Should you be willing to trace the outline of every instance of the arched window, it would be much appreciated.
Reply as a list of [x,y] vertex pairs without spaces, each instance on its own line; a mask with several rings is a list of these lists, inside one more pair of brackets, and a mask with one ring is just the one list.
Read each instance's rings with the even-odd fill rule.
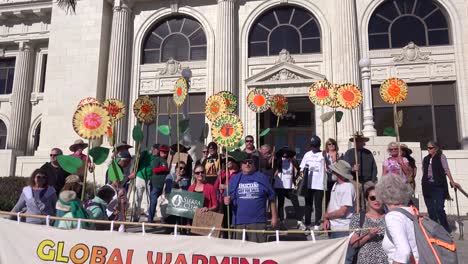
[[145,38],[143,45],[142,64],[165,62],[172,58],[179,61],[206,60],[206,53],[207,43],[205,34],[202,27],[199,22],[191,18],[182,16],[168,18],[158,23],[151,29]]
[[376,9],[370,20],[368,28],[369,36],[369,49],[376,49],[400,48],[406,46],[409,42],[413,42],[419,46],[444,45],[450,44],[450,31],[448,23],[443,11],[434,1],[428,0],[387,0]]
[[5,124],[1,119],[0,121],[0,149],[5,149],[6,147],[7,132],[7,128]]
[[319,25],[315,17],[310,13],[299,7],[287,6],[272,9],[258,18],[251,31],[249,37],[249,57],[266,56],[277,56],[282,49],[286,49],[292,54],[321,53],[321,35]]

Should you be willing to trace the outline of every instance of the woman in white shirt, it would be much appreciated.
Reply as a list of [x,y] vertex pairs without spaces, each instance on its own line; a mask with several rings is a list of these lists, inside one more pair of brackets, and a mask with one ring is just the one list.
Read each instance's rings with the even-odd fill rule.
[[385,217],[386,229],[385,237],[382,242],[382,247],[387,254],[389,263],[396,264],[417,263],[419,256],[415,237],[415,233],[413,223],[408,217],[397,211],[394,209],[401,208],[411,213],[411,208],[407,206],[413,193],[412,187],[401,177],[398,175],[390,174],[382,177],[376,187],[376,192],[377,198],[385,204],[390,211]]

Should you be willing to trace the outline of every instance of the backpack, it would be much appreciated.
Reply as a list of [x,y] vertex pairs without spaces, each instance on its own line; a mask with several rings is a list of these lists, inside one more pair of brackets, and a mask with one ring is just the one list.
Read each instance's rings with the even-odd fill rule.
[[88,200],[83,207],[85,208],[83,209],[87,209],[92,206],[97,206],[103,213],[103,215],[107,216],[106,209],[102,204],[95,202],[91,200]]
[[[415,233],[415,237],[419,255],[419,259],[418,263],[425,264],[447,264],[458,263],[458,259],[456,249],[456,245],[449,233],[439,224],[427,217],[420,215],[417,209],[413,206],[411,206],[412,213],[409,212],[401,208],[393,209],[408,217],[413,222]],[[393,243],[391,236],[386,229],[386,233],[391,242]]]

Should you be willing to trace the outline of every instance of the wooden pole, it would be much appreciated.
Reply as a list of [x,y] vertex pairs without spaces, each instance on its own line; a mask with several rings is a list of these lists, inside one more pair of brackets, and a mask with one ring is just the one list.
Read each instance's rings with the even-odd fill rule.
[[167,105],[166,103],[167,108],[168,118],[168,124],[170,129],[169,132],[169,146],[173,145],[172,144],[172,133],[171,118],[171,114],[169,102],[169,99],[167,99]]
[[334,138],[337,142],[338,140],[338,125],[336,117],[336,112],[337,114],[336,108],[333,108],[333,112],[334,112],[333,116],[334,126]]
[[[83,186],[81,195],[81,199],[84,203],[84,201],[86,190],[86,185],[88,170],[89,152],[88,150],[88,155],[86,155],[85,166],[83,181]],[[88,146],[91,146],[91,141],[92,140],[88,139]]]
[[[276,144],[273,144],[272,157],[272,161],[271,168],[274,169],[275,155]],[[276,128],[277,130],[279,127],[280,117],[280,116],[277,117]]]
[[396,136],[397,143],[398,149],[398,155],[401,156],[400,142],[399,129],[398,119],[397,106],[395,103],[393,106],[394,121],[394,125]]
[[[356,141],[356,135],[355,130],[354,119],[352,110],[350,110],[351,116],[352,130],[353,134],[354,152],[355,160],[355,164],[359,165],[358,162],[357,146]],[[357,197],[356,201],[357,207],[357,212],[360,212],[360,190],[359,173],[359,169],[355,172],[356,176],[356,191]]]
[[[135,210],[137,210],[136,205],[137,204],[135,201],[136,197],[136,173],[137,175],[139,165],[141,148],[141,144],[140,142],[136,142],[135,152],[135,159],[134,164],[133,171],[135,174],[135,178],[131,180],[129,191],[130,189],[130,191],[127,195],[129,201],[132,196],[131,194],[133,193],[133,197],[132,201],[134,205],[132,209],[131,216],[130,216],[134,221],[133,217],[135,213]],[[145,124],[143,122],[142,127],[142,132],[143,132],[145,128]],[[127,218],[128,217],[124,218],[127,219]]]
[[[94,168],[92,173],[93,175],[93,191],[95,198],[96,196],[96,183],[95,172],[95,168]],[[90,150],[92,146],[90,143]],[[89,151],[88,152],[89,154]]]
[[[229,195],[229,176],[228,161],[228,150],[226,146],[226,158],[225,156],[226,163],[225,167],[226,171],[225,188],[226,195]],[[227,228],[230,228],[230,206],[228,203],[227,208]],[[232,233],[228,232],[228,239],[231,239],[231,234]]]
[[180,139],[179,122],[179,106],[176,106],[176,118],[177,126],[176,124],[177,129],[176,133],[177,137],[177,143],[176,141],[177,147],[177,165],[180,161]]
[[260,114],[261,113],[257,112],[257,127],[256,131],[257,135],[256,133],[257,137],[257,151],[260,147],[260,128],[261,130],[260,125]]
[[[325,160],[323,160],[322,164],[323,168],[323,174],[322,172],[323,182],[323,195],[322,210],[323,214],[322,215],[322,219],[326,212],[326,195],[327,179],[327,175],[326,164]],[[323,150],[321,151],[326,151],[326,147],[325,126],[325,122],[322,122],[322,134]],[[322,107],[322,113],[326,112],[325,111],[325,107],[323,105]],[[323,158],[325,159],[326,157]]]

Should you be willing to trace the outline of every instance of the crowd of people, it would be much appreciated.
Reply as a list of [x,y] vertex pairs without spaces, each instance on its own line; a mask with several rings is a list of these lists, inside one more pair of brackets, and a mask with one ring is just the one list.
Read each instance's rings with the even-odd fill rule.
[[[25,187],[13,211],[39,215],[54,215],[66,218],[109,220],[126,220],[129,214],[132,221],[141,221],[140,217],[145,214],[149,223],[154,222],[158,203],[176,189],[204,194],[202,212],[212,211],[224,214],[223,227],[251,230],[264,230],[270,227],[283,229],[288,228],[284,206],[286,198],[292,202],[295,227],[306,233],[329,230],[329,238],[349,237],[351,230],[359,230],[352,234],[347,256],[348,263],[409,263],[411,258],[418,259],[418,253],[411,221],[395,209],[402,208],[410,212],[414,191],[417,168],[411,150],[405,145],[393,142],[388,145],[389,156],[383,163],[380,177],[372,152],[364,147],[369,139],[361,134],[357,134],[349,140],[357,146],[341,154],[336,140],[328,139],[322,148],[322,140],[317,136],[311,136],[310,149],[298,163],[296,151],[286,147],[277,150],[266,144],[256,149],[253,136],[245,136],[245,149],[229,152],[227,157],[223,156],[223,151],[213,141],[203,148],[201,159],[193,161],[186,146],[154,144],[150,150],[141,153],[141,166],[137,172],[132,169],[132,156],[128,150],[133,147],[124,142],[117,145],[112,156],[124,176],[123,181],[113,180],[106,174],[106,185],[99,188],[92,199],[87,194],[85,201],[79,200],[83,190],[84,170],[94,171],[94,163],[82,152],[87,148],[87,144],[79,140],[69,147],[72,155],[83,160],[83,167],[71,176],[61,168],[57,160],[57,155],[63,155],[62,150],[55,148],[50,151],[50,161],[32,173],[29,185]],[[424,157],[422,164],[422,190],[429,217],[443,226],[447,232],[451,232],[444,209],[444,202],[448,195],[448,181],[453,188],[461,187],[453,179],[445,156],[437,142],[427,142],[428,155]],[[54,226],[64,229],[81,228],[87,229],[108,230],[109,225],[61,220],[54,222]],[[245,240],[264,243],[267,237],[262,233],[246,233]],[[190,224],[190,219],[176,216],[170,216],[163,220],[167,223]],[[34,224],[45,224],[44,219],[26,218],[26,222]],[[148,199],[148,210],[140,208],[146,192]],[[304,213],[300,210],[299,195],[304,196],[305,204]],[[135,183],[135,194],[133,198],[127,197],[133,188],[131,182]],[[235,233],[234,237],[240,239],[243,233]],[[125,230],[124,225],[116,227],[121,231]],[[227,218],[233,219],[229,227]]]

